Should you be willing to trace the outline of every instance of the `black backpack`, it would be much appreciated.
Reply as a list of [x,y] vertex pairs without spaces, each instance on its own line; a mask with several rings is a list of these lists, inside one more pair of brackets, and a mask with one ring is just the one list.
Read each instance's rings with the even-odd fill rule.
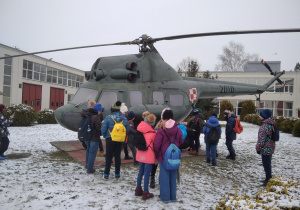
[[190,127],[196,131],[200,132],[201,133],[203,132],[203,128],[205,124],[204,120],[199,116],[196,115],[196,116],[193,122],[192,121],[192,126]]
[[280,138],[279,133],[279,129],[276,125],[272,125],[272,132],[273,130],[271,139],[274,141],[279,141],[279,136]]
[[207,143],[214,145],[218,144],[220,138],[220,134],[218,130],[218,127],[220,127],[220,125],[214,127],[207,124],[205,126],[211,129],[210,130],[206,135],[207,135]]
[[91,140],[93,136],[93,132],[91,128],[91,116],[87,115],[85,115],[80,122],[78,128],[78,139],[82,142]]
[[[145,139],[144,134],[139,131],[137,131],[133,136],[133,144],[136,148],[138,150],[143,151],[147,151],[148,149],[148,145],[147,147],[146,141]],[[148,133],[155,133],[153,130],[153,132],[149,131]]]

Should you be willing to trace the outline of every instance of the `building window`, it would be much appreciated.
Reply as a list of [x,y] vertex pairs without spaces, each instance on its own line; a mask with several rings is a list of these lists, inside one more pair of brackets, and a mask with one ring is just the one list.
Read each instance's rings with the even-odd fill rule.
[[[5,106],[9,106],[10,104],[11,86],[11,79],[12,63],[12,59],[10,58],[6,58],[4,61],[4,72],[3,89],[3,103]],[[4,56],[8,56],[10,55],[6,55]]]
[[23,60],[23,72],[22,74],[23,78],[33,80],[42,81],[40,82],[45,82],[67,86],[78,87],[83,83],[84,77],[79,75],[74,74],[47,66],[41,64],[30,62],[32,61]]

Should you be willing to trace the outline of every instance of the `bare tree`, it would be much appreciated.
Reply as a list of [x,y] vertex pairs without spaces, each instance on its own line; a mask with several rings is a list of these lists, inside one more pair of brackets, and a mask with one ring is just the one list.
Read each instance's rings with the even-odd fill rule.
[[258,54],[252,54],[245,53],[245,51],[244,46],[240,43],[236,43],[238,42],[231,41],[228,46],[223,47],[223,54],[222,54],[218,56],[219,61],[220,62],[216,65],[215,70],[220,71],[243,71],[243,68],[246,63],[251,60],[255,60],[257,61],[259,57]]
[[177,66],[177,72],[182,76],[186,75],[188,77],[196,77],[198,72],[200,69],[201,64],[199,64],[197,60],[189,57],[187,58],[182,60]]

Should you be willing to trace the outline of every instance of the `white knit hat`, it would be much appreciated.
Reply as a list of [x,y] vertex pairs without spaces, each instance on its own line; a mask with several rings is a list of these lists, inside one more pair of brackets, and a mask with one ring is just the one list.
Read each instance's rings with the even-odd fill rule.
[[120,109],[120,110],[124,115],[127,111],[128,113],[128,109],[126,105],[124,104],[126,103],[122,103]]

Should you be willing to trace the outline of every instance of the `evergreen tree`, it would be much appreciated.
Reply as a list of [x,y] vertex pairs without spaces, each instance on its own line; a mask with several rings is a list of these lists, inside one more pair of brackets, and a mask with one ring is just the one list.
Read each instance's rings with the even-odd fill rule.
[[256,109],[255,105],[252,100],[245,100],[242,105],[242,110],[240,115],[240,119],[243,121],[245,116],[248,114],[254,114],[256,113]]
[[233,112],[234,108],[232,104],[229,100],[223,100],[220,105],[220,114],[219,118],[220,120],[224,120],[224,114],[223,114],[226,109],[229,108],[230,108]]

